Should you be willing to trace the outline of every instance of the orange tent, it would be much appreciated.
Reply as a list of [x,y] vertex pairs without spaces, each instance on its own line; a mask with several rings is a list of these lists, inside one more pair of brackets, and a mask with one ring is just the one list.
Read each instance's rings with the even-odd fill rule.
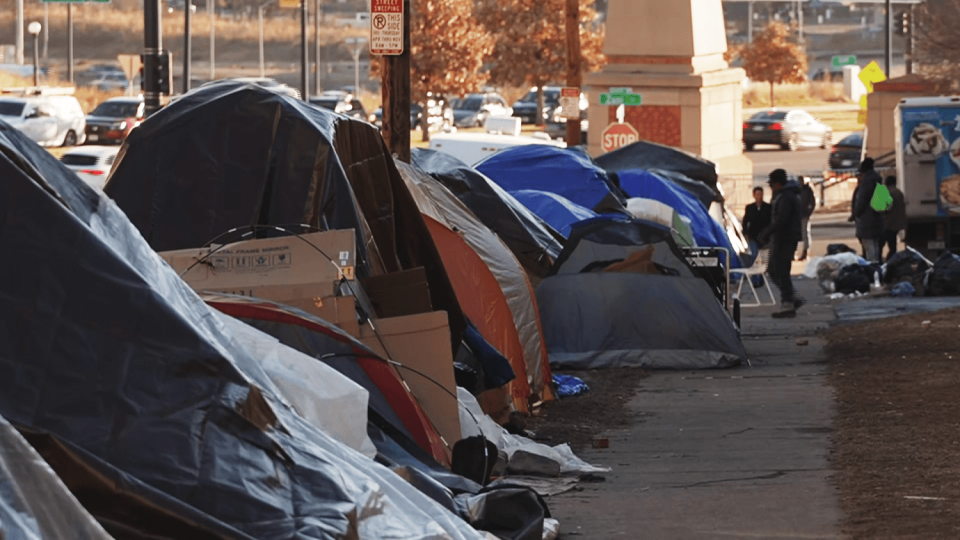
[[516,375],[510,389],[513,405],[519,411],[528,412],[530,401],[554,399],[550,385],[551,376],[533,289],[519,262],[502,241],[476,218],[453,194],[427,174],[407,164],[398,162],[398,167],[425,220],[463,310],[486,340],[510,361]]

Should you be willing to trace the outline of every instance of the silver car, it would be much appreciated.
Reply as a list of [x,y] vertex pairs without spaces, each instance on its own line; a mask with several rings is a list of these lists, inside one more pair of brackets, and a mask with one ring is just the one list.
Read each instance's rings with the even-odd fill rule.
[[773,144],[778,145],[785,150],[795,151],[801,147],[814,147],[827,148],[831,146],[832,128],[818,120],[805,111],[797,109],[783,111],[775,110],[763,111],[755,114],[743,124],[743,142],[746,150],[752,150],[756,144]]
[[21,131],[28,137],[42,146],[74,146],[82,143],[85,138],[85,116],[79,103],[75,97],[68,95],[41,95],[37,96],[0,96],[0,119]]

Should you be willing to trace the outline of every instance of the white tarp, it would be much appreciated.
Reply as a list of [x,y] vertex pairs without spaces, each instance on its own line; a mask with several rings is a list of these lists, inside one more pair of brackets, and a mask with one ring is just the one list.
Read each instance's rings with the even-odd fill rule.
[[303,418],[338,441],[371,458],[376,455],[376,449],[366,431],[369,394],[367,390],[324,363],[287,346],[282,344],[275,338],[226,315],[220,315],[224,324],[245,348],[257,358],[275,385],[282,391],[282,395]]
[[483,413],[475,397],[463,388],[457,387],[457,395],[460,406],[460,414],[462,434],[463,439],[481,434],[509,456],[520,450],[548,458],[559,463],[561,473],[578,473],[609,472],[609,468],[597,467],[589,464],[577,457],[566,443],[552,447],[536,442],[526,437],[510,434],[487,415]]

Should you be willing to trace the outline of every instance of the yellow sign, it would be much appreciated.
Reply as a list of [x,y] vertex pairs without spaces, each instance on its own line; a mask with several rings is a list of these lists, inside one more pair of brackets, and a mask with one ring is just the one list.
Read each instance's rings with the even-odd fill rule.
[[886,75],[876,61],[873,61],[860,71],[859,78],[864,84],[868,93],[872,93],[874,84],[886,80]]
[[860,110],[858,113],[857,119],[857,123],[861,125],[862,125],[866,124],[867,118],[867,111],[865,110]]
[[861,96],[860,101],[860,109],[865,111],[868,107],[868,97],[866,94]]
[[279,8],[299,8],[301,5],[300,0],[279,0]]

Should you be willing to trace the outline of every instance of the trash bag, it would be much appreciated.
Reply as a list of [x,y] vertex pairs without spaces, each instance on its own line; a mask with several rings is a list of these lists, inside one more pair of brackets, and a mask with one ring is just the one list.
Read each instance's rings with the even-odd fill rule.
[[574,396],[583,394],[589,391],[589,386],[581,379],[574,376],[558,374],[552,374],[553,381],[557,388],[557,396],[561,398]]
[[877,265],[858,265],[843,266],[834,282],[836,292],[846,294],[850,294],[855,292],[866,293],[870,291],[870,286],[874,279],[875,273],[880,273],[880,267]]
[[930,262],[926,259],[918,252],[909,247],[902,251],[899,251],[889,258],[885,265],[883,277],[884,282],[890,284],[897,283],[906,279],[912,281],[917,278],[922,278],[924,274],[930,267]]
[[842,269],[848,266],[856,266],[867,262],[854,254],[847,252],[842,252],[824,257],[817,263],[816,270],[816,277],[820,283],[825,293],[831,293],[837,290],[835,287],[832,288],[827,285],[835,282],[839,275]]
[[827,247],[827,255],[835,255],[841,253],[856,253],[856,251],[845,244],[839,243],[837,244],[829,244]]
[[893,286],[890,291],[890,296],[897,297],[907,297],[914,296],[916,290],[913,286],[910,281],[902,281]]
[[929,272],[929,278],[927,290],[927,295],[938,296],[949,296],[960,295],[960,256],[948,251],[944,251],[938,258]]

